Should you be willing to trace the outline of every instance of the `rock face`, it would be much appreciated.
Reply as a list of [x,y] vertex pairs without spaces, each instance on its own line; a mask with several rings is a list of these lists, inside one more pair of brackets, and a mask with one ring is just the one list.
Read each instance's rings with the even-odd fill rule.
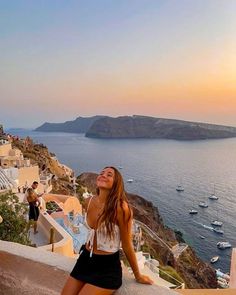
[[223,138],[236,137],[236,127],[231,127],[202,123],[190,122],[178,120],[156,118],[152,117],[138,116],[125,116],[123,117],[114,118],[108,117],[100,119],[94,122],[86,134],[87,137],[104,138],[163,138],[168,139],[191,140],[206,139]]
[[52,193],[64,194],[73,195],[74,191],[73,186],[67,177],[65,177],[65,172],[55,157],[53,153],[49,152],[48,148],[42,144],[36,144],[29,138],[25,138],[27,139],[13,140],[13,147],[19,148],[22,152],[25,158],[30,159],[32,164],[38,164],[40,171],[45,170],[50,173],[51,173],[57,177],[52,179],[52,184],[53,188]]
[[94,122],[99,119],[105,117],[103,116],[95,116],[91,117],[83,118],[85,117],[79,117],[76,119],[72,121],[68,121],[63,123],[49,123],[47,122],[35,129],[35,131],[52,132],[59,132],[78,133],[86,133],[87,131]]
[[[145,234],[145,239],[152,256],[158,259],[161,265],[168,265],[173,267],[184,281],[187,288],[216,288],[217,286],[215,271],[210,265],[204,262],[195,254],[194,250],[190,247],[181,254],[178,259],[174,259],[172,252],[162,243],[152,239],[151,237]],[[135,219],[144,223],[156,233],[170,248],[178,243],[174,231],[165,226],[157,208],[150,202],[140,196],[127,193],[128,198],[134,214]],[[83,173],[77,179],[79,184],[88,188],[89,192],[96,193],[96,186],[95,181],[98,174],[92,173]]]

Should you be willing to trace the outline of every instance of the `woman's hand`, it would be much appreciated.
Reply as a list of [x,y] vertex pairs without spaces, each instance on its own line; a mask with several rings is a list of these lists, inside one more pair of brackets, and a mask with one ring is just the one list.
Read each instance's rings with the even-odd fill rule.
[[136,281],[139,283],[144,284],[152,284],[154,283],[148,276],[141,274],[140,275],[136,277]]

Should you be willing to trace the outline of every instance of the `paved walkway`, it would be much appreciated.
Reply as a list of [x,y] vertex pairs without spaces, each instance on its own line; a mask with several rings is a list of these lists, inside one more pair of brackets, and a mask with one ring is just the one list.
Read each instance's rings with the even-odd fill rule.
[[176,259],[180,258],[179,257],[182,253],[183,252],[188,248],[188,245],[184,243],[180,243],[176,244],[176,245],[172,247],[172,252],[175,258]]
[[39,222],[38,227],[38,233],[36,234],[34,234],[33,229],[32,227],[29,232],[29,237],[32,243],[33,244],[34,244],[38,247],[43,246],[49,244],[49,240],[46,237],[41,225],[40,224]]

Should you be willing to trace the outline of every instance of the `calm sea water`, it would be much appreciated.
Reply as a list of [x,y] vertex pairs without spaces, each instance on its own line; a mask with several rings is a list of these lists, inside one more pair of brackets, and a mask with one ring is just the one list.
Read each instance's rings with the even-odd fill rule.
[[[125,181],[127,191],[138,194],[151,201],[158,207],[165,224],[171,227],[182,231],[185,239],[196,251],[203,260],[209,262],[212,256],[219,255],[221,259],[213,266],[227,273],[230,268],[231,249],[223,250],[218,250],[215,244],[219,241],[228,241],[236,248],[236,201],[236,139],[209,140],[197,141],[185,141],[146,139],[133,139],[111,140],[85,138],[83,134],[53,133],[36,132],[24,130],[11,130],[11,133],[24,137],[28,135],[33,138],[36,142],[45,144],[51,152],[54,152],[60,161],[74,169],[77,175],[83,172],[96,172],[108,165],[123,166],[121,171]],[[223,222],[224,236],[217,234],[204,226],[210,226],[210,222],[217,218]],[[208,199],[215,186],[215,194],[220,197],[218,201],[212,201]],[[206,201],[210,204],[208,208],[201,208],[197,206],[200,201]],[[180,183],[186,188],[184,192],[178,193],[175,187]],[[193,216],[189,215],[189,209],[194,207],[198,210],[198,214]],[[126,183],[129,178],[135,179],[133,183]],[[200,235],[204,235],[206,239],[200,239]]]

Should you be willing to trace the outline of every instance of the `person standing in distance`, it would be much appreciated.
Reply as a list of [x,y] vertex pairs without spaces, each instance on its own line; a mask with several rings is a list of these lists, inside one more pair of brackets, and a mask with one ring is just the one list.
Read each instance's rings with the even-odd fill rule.
[[29,218],[28,231],[32,222],[33,222],[34,234],[38,233],[37,228],[37,223],[39,215],[39,210],[41,203],[40,198],[42,195],[43,194],[38,194],[37,195],[36,190],[38,186],[38,182],[36,181],[34,181],[31,186],[31,187],[26,190],[26,198],[29,205]]
[[97,194],[86,199],[85,204],[85,224],[88,230],[87,240],[77,261],[60,295],[109,295],[114,293],[122,284],[122,270],[119,255],[120,243],[133,271],[136,281],[143,284],[153,284],[152,280],[147,276],[140,273],[136,257],[132,243],[132,211],[129,205],[124,189],[124,183],[120,172],[114,167],[105,167],[98,176],[96,181],[97,189]]
[[27,199],[29,206],[29,216],[28,231],[33,221],[34,234],[38,233],[37,228],[37,223],[39,215],[39,206],[38,208],[39,200],[37,195],[34,191],[33,188],[28,188],[27,191]]

